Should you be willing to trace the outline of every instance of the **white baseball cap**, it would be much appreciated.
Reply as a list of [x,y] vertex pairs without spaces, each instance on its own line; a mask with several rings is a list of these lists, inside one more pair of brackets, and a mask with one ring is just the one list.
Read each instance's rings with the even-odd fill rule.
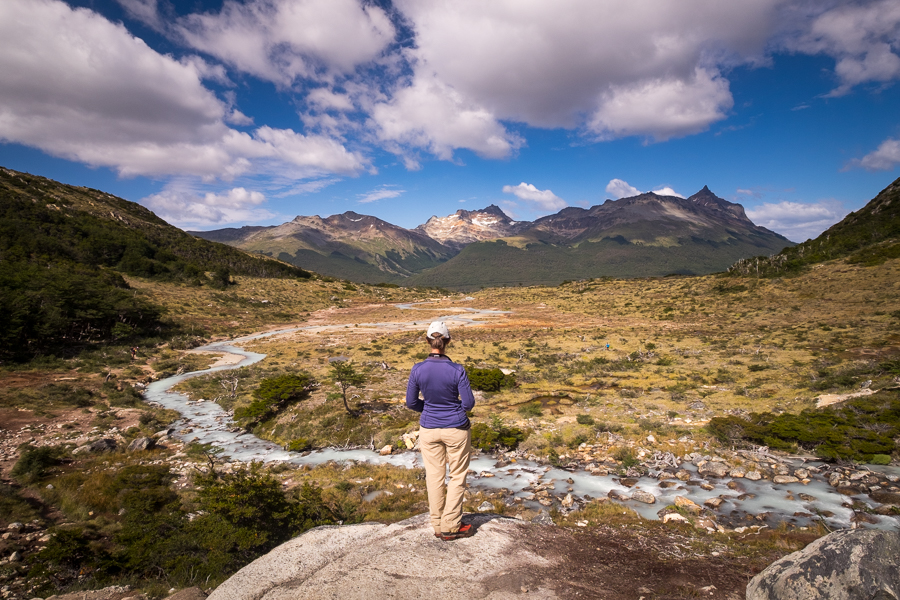
[[446,339],[450,338],[450,334],[449,330],[446,325],[443,321],[435,321],[430,324],[427,330],[426,337],[430,339],[432,338],[434,333],[440,333],[441,337]]

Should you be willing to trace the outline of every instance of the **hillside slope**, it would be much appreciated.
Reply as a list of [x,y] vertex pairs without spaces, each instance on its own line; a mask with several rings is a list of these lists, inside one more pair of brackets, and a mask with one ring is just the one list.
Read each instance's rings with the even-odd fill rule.
[[158,330],[161,309],[133,294],[121,274],[200,285],[226,285],[231,274],[265,277],[310,277],[306,271],[263,257],[254,257],[230,247],[195,238],[163,221],[144,207],[97,190],[62,184],[45,178],[0,168],[0,314],[0,357],[24,358],[40,352],[56,352],[68,346],[135,335]]
[[890,258],[900,258],[900,177],[879,193],[860,210],[851,213],[816,238],[785,249],[773,256],[760,256],[738,261],[727,270],[737,275],[775,276],[800,272],[806,266],[828,260],[847,258],[849,262],[870,265],[879,264]]

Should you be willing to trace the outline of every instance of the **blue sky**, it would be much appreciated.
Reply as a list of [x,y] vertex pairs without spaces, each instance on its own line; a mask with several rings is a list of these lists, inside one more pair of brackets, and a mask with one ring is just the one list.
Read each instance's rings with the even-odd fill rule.
[[171,223],[190,230],[281,223],[299,214],[323,216],[353,210],[411,228],[434,216],[497,204],[514,218],[530,220],[568,206],[589,206],[647,190],[689,196],[707,184],[718,196],[743,204],[754,221],[800,242],[861,207],[900,174],[900,4],[894,0],[755,0],[744,2],[713,0],[372,0],[265,0],[172,2],[165,0],[5,0],[0,3],[0,165],[98,189],[144,204]]

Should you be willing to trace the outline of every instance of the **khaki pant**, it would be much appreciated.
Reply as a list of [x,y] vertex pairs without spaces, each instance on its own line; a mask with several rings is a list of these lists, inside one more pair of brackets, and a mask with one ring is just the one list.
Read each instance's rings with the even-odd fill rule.
[[[463,498],[471,453],[471,430],[462,430],[453,428],[435,429],[420,428],[419,437],[419,444],[426,472],[426,480],[431,522],[435,532],[455,532],[459,530],[461,522]],[[449,485],[445,485],[445,472],[449,464]]]

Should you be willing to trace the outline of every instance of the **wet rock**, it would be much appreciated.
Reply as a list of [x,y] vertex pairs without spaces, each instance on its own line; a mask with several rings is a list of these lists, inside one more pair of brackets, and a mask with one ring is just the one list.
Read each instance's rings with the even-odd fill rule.
[[675,506],[694,514],[698,514],[702,511],[701,507],[689,499],[682,496],[676,496],[674,500]]
[[572,508],[575,502],[573,497],[571,493],[568,493],[561,501],[561,505],[566,508]]
[[608,492],[607,496],[611,499],[621,501],[625,501],[629,499],[625,494],[623,490],[612,489]]
[[851,496],[859,494],[860,490],[854,486],[850,486],[840,485],[835,489],[839,494],[847,496]]
[[730,481],[726,484],[729,489],[742,493],[747,489],[737,481]]
[[624,486],[630,488],[638,483],[638,479],[636,478],[625,477],[619,479],[619,483]]
[[710,498],[704,501],[704,505],[710,508],[714,509],[718,509],[719,507],[724,501],[722,498],[717,497],[713,498]]
[[839,483],[841,478],[840,474],[836,472],[832,472],[828,478],[828,483],[833,487],[837,487]]
[[702,475],[707,476],[711,476],[719,478],[725,477],[728,471],[728,466],[724,463],[711,461],[700,465],[697,471]]
[[800,480],[796,477],[788,475],[777,475],[773,478],[773,482],[777,484],[785,484],[796,483]]
[[631,499],[647,504],[654,504],[656,501],[656,497],[651,493],[646,491],[640,490],[634,490],[631,495]]
[[690,480],[691,476],[690,472],[689,472],[685,470],[680,470],[675,473],[675,477],[681,481],[686,481]]
[[674,474],[666,471],[662,471],[657,475],[657,479],[661,481],[667,480],[675,478]]
[[386,445],[380,449],[379,454],[383,456],[385,455],[389,455],[392,453],[393,449],[392,445]]
[[128,451],[139,451],[148,450],[154,448],[156,444],[155,440],[151,438],[147,437],[140,437],[133,440],[127,447]]
[[752,481],[757,481],[762,479],[762,475],[759,471],[755,470],[751,470],[745,474],[745,478]]
[[699,486],[704,490],[709,491],[715,490],[715,486],[709,483],[703,483]]
[[868,513],[864,512],[858,512],[853,515],[852,521],[858,523],[876,524],[880,522],[878,518]]
[[814,496],[807,494],[803,493],[799,493],[798,496],[801,500],[808,502],[813,502],[817,500]]
[[742,467],[736,467],[729,471],[728,476],[734,478],[743,478],[746,474],[746,470]]
[[884,531],[859,529],[837,531],[814,541],[802,550],[786,556],[772,564],[752,579],[747,587],[746,600],[792,600],[800,598],[807,600],[887,600],[900,597],[900,569],[897,569],[896,557],[900,555],[900,533]]
[[876,502],[883,504],[900,504],[900,493],[889,492],[880,490],[871,494],[871,498]]
[[799,468],[794,471],[794,476],[801,480],[809,477],[809,472],[808,470],[803,468]]
[[661,481],[659,485],[660,488],[665,489],[675,487],[679,484],[673,481]]
[[782,464],[778,464],[774,466],[774,471],[776,475],[790,475],[790,468],[786,465]]
[[598,476],[607,476],[610,474],[609,473],[608,469],[604,468],[596,468],[590,470],[591,475]]
[[868,476],[868,472],[864,471],[859,471],[852,473],[849,477],[850,481],[859,481],[863,479]]

